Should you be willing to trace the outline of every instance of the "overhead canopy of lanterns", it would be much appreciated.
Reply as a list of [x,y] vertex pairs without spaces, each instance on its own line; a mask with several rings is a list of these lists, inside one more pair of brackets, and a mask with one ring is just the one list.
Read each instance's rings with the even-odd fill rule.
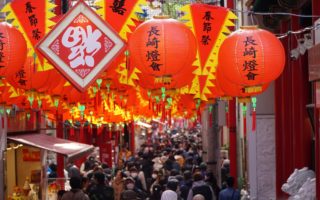
[[280,42],[273,34],[255,27],[244,27],[233,33],[227,28],[234,26],[235,15],[229,10],[223,7],[201,4],[189,4],[181,8],[179,21],[163,15],[143,22],[141,16],[147,12],[140,7],[149,5],[146,0],[129,0],[120,10],[114,9],[109,1],[98,1],[96,7],[100,8],[95,11],[117,31],[123,40],[127,42],[127,48],[125,52],[116,58],[108,69],[101,74],[89,88],[83,94],[74,88],[37,50],[36,46],[60,18],[52,13],[55,5],[45,0],[14,0],[1,10],[6,13],[6,21],[12,21],[12,26],[6,22],[0,23],[0,74],[2,78],[0,83],[1,103],[7,106],[16,105],[21,109],[41,109],[45,111],[64,114],[64,119],[69,119],[82,121],[87,120],[99,124],[132,120],[158,118],[164,121],[175,117],[196,118],[207,103],[212,103],[216,98],[229,97],[249,97],[260,93],[267,89],[269,83],[278,77],[282,72],[285,61],[284,50]]

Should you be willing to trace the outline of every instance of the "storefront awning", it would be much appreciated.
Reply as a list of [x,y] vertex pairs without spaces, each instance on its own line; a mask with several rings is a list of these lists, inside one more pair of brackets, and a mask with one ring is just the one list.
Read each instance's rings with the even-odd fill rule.
[[25,134],[21,135],[18,135],[8,136],[8,139],[19,143],[47,150],[67,156],[68,160],[73,160],[77,158],[81,157],[90,153],[94,150],[94,146],[76,142],[64,139],[57,138],[52,136],[50,136],[43,134]]

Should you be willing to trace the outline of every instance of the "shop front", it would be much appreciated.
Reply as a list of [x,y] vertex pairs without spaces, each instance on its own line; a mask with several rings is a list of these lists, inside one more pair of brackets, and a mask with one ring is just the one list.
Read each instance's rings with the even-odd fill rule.
[[[56,192],[60,189],[64,189],[64,182],[50,179],[50,187],[48,187],[48,152],[53,152],[59,154],[64,155],[67,162],[71,162],[84,156],[92,152],[94,148],[93,146],[58,138],[44,134],[24,134],[22,135],[18,135],[8,136],[8,147],[6,153],[6,181],[7,195],[8,199],[19,199],[19,196],[31,196],[30,191],[37,194],[36,196],[40,199],[49,199],[49,194]],[[51,187],[55,184],[55,189]]]

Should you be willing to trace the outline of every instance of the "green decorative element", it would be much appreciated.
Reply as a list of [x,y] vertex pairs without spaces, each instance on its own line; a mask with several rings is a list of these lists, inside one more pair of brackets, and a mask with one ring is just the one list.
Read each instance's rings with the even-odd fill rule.
[[97,79],[96,82],[98,86],[98,89],[102,88],[101,87],[102,79]]
[[26,114],[28,120],[30,120],[31,114],[29,113]]
[[152,92],[148,90],[147,93],[147,94],[150,99],[151,93]]
[[85,108],[85,105],[79,105],[78,108],[81,112],[84,112]]
[[42,100],[40,99],[38,99],[37,103],[38,101],[38,107],[41,108],[42,106]]
[[9,115],[11,111],[11,108],[7,108],[6,111],[7,114]]
[[110,91],[110,85],[112,84],[108,83],[106,84],[107,90],[108,94]]
[[161,90],[162,94],[161,97],[162,95],[162,100],[165,100],[166,94],[165,95],[166,90],[165,87],[162,87]]
[[198,109],[200,107],[201,103],[201,99],[197,99],[196,104],[196,109]]
[[98,90],[96,87],[92,87],[94,95],[96,95],[96,94]]
[[3,115],[4,113],[4,109],[0,109],[0,114]]
[[28,100],[30,104],[31,109],[32,108],[34,100],[34,96],[32,95],[28,97]]
[[243,115],[244,116],[246,116],[247,108],[247,107],[244,103],[242,107]]
[[115,96],[113,92],[111,95],[111,99],[114,100],[115,100]]
[[209,113],[211,114],[213,110],[213,105],[210,105],[209,108]]
[[127,50],[124,52],[125,56],[129,56],[130,54],[129,50]]
[[54,102],[54,106],[57,108],[59,105],[59,99],[55,99]]
[[123,95],[120,95],[119,98],[121,102],[123,98]]
[[256,105],[257,101],[256,97],[252,97],[251,100],[253,109],[254,108],[255,109],[257,105],[257,103]]
[[238,181],[237,179],[238,183],[238,187],[239,189],[243,189],[245,184],[245,178],[243,177],[238,177]]
[[159,96],[155,96],[156,102],[157,103],[161,102],[160,101],[160,100]]
[[172,103],[172,98],[170,96],[168,99],[167,97],[168,107],[171,107]]
[[229,111],[228,101],[225,105],[225,112],[228,113]]

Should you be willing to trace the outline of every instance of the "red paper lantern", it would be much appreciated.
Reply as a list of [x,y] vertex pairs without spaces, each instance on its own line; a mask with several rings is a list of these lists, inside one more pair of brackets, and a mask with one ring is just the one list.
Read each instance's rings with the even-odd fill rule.
[[283,46],[276,36],[265,30],[259,29],[255,26],[250,26],[248,27],[243,27],[239,30],[231,34],[223,43],[219,52],[219,66],[226,79],[238,85],[247,86],[253,86],[266,84],[276,79],[283,71],[285,63],[285,52]]
[[24,63],[26,59],[27,53],[27,45],[25,40],[23,36],[20,31],[19,31],[11,25],[5,22],[1,22],[0,25],[0,76],[9,76],[13,74],[15,70],[10,70],[13,69],[20,68]]
[[129,39],[129,45],[130,57],[134,66],[141,70],[142,74],[157,76],[175,75],[183,71],[186,67],[190,67],[195,58],[197,46],[195,37],[189,28],[182,23],[176,20],[163,17],[159,17],[147,21],[138,26],[136,30],[132,34]]

